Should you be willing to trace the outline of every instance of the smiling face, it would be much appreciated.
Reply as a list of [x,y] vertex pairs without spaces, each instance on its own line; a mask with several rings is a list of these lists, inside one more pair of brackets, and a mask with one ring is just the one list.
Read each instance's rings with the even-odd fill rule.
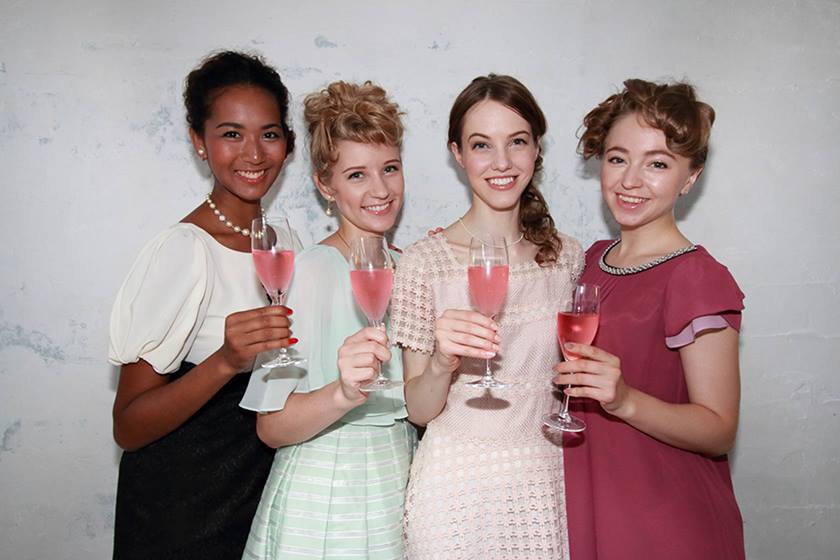
[[339,211],[342,231],[355,237],[368,234],[383,235],[394,226],[403,201],[404,180],[399,147],[382,144],[370,144],[340,139],[336,144],[338,159],[331,167],[330,177],[324,181],[316,175],[315,180],[318,189],[327,200],[334,200]]
[[613,216],[623,230],[634,230],[642,227],[665,228],[674,226],[674,206],[678,196],[689,192],[703,168],[692,168],[690,159],[668,150],[665,134],[659,129],[648,126],[635,112],[618,118],[611,127],[605,141],[600,175],[602,195]]
[[274,96],[264,89],[250,86],[232,86],[218,94],[212,104],[209,118],[205,122],[203,135],[191,130],[190,134],[199,157],[206,160],[215,179],[213,195],[220,200],[232,195],[244,201],[253,202],[262,198],[278,177],[286,157],[286,140],[281,126],[282,116]]
[[539,147],[528,122],[516,112],[501,103],[491,100],[484,100],[471,107],[464,117],[460,146],[453,142],[450,147],[458,163],[464,170],[474,194],[473,204],[480,202],[495,210],[501,211],[514,209],[518,206],[522,193],[533,177],[536,160],[539,154]]

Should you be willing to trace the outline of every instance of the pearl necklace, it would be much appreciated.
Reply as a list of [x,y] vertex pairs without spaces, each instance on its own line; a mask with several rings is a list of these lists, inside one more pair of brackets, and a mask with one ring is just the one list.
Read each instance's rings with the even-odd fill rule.
[[[462,217],[457,220],[463,228],[467,233],[469,235],[474,238],[481,239],[481,237],[475,234],[467,227]],[[507,247],[510,247],[519,243],[524,239],[524,232],[521,232],[519,237],[514,241],[507,244]],[[493,246],[497,248],[502,248],[500,247]]]
[[605,260],[606,256],[614,247],[620,243],[621,239],[619,238],[609,245],[602,254],[598,262],[600,269],[608,274],[620,276],[636,274],[652,268],[669,260],[689,252],[695,251],[698,247],[693,244],[676,250],[655,259],[644,264],[626,267],[614,267],[607,264]]
[[[214,213],[222,223],[237,233],[239,233],[246,237],[250,237],[250,229],[246,227],[244,228],[234,224],[218,209],[216,204],[212,200],[209,192],[206,197],[206,201],[207,203]],[[265,211],[261,206],[260,211],[263,218],[265,217]]]

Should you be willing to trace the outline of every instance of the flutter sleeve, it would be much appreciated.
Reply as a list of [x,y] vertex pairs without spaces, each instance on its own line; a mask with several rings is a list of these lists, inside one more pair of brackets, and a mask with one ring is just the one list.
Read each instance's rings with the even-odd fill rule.
[[430,241],[423,240],[407,248],[397,267],[391,304],[390,329],[392,340],[401,347],[429,354],[433,353],[435,347],[434,328],[436,319],[432,289],[430,283],[430,268],[423,257],[424,253],[422,247]]
[[188,227],[179,225],[166,230],[151,241],[143,248],[118,292],[110,318],[109,362],[114,365],[133,363],[141,359],[149,363],[157,373],[166,374],[176,371],[188,353],[205,317],[213,288],[213,262],[209,250],[202,239]]
[[268,368],[260,366],[276,356],[276,350],[259,354],[240,405],[244,409],[264,413],[282,410],[292,392],[307,392],[321,387],[324,383],[324,368],[337,371],[335,350],[330,354],[326,349],[331,347],[327,339],[328,334],[324,327],[329,324],[333,308],[334,274],[324,257],[324,251],[316,246],[296,255],[294,275],[285,302],[286,306],[294,310],[292,321],[293,336],[300,339],[300,343],[288,349],[293,357],[304,358],[306,362],[296,366]]
[[744,296],[728,269],[703,251],[703,253],[692,255],[675,268],[666,288],[664,311],[665,333],[665,342],[669,348],[678,348],[690,343],[703,331],[731,327],[736,330],[740,330]]

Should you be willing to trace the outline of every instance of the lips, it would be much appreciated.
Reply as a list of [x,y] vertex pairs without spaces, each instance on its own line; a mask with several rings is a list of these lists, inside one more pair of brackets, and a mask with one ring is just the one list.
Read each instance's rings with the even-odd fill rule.
[[367,212],[376,215],[383,215],[388,213],[392,205],[393,201],[389,201],[384,203],[373,205],[362,206],[362,209]]
[[619,202],[619,205],[625,208],[635,208],[643,204],[648,199],[621,194],[616,194],[617,198]]
[[515,176],[506,176],[504,177],[496,177],[490,178],[486,180],[492,189],[501,191],[505,191],[511,189],[515,184]]
[[265,175],[267,170],[239,170],[235,171],[236,175],[240,177],[249,182],[254,183],[259,182]]

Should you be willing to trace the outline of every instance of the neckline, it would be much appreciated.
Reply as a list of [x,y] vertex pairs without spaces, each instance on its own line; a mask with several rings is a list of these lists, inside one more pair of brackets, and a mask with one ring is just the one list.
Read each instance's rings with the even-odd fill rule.
[[[443,244],[444,250],[449,258],[451,263],[459,269],[466,269],[469,267],[468,263],[463,263],[459,261],[452,248],[444,232],[441,232],[430,235],[431,239],[439,239],[439,243]],[[542,269],[536,261],[531,260],[526,262],[509,265],[509,270],[512,271],[529,269],[535,267]],[[553,267],[545,267],[546,270],[550,270]]]
[[179,222],[174,227],[186,226],[188,228],[198,231],[204,237],[212,241],[214,245],[223,249],[229,253],[237,255],[244,255],[251,258],[251,252],[239,251],[226,246],[218,241],[215,237],[198,225],[188,222]]
[[620,243],[621,239],[620,237],[608,245],[601,255],[598,261],[599,268],[606,273],[615,276],[627,276],[643,272],[654,268],[659,265],[669,261],[684,254],[696,251],[698,246],[693,244],[677,249],[665,255],[656,258],[643,264],[626,267],[614,267],[606,263],[606,256],[612,249]]

